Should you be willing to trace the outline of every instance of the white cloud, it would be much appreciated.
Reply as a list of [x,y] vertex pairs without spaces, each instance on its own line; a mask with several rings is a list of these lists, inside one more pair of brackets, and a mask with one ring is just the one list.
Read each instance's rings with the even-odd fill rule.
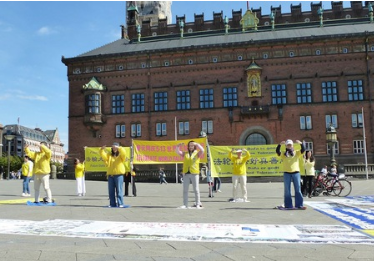
[[11,95],[9,94],[2,94],[4,95],[0,95],[0,100],[6,100],[10,99]]
[[44,96],[35,95],[31,96],[19,95],[17,97],[21,99],[34,100],[44,101],[48,101],[48,99]]
[[48,35],[52,34],[57,33],[57,31],[47,26],[43,26],[45,27],[41,27],[37,32],[38,35]]

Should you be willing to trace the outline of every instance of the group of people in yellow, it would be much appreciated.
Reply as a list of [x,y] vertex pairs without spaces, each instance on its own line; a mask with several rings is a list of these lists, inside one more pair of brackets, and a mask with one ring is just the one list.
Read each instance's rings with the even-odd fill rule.
[[[49,182],[51,151],[45,142],[40,142],[40,152],[34,152],[30,150],[28,146],[25,146],[25,162],[22,167],[24,178],[23,196],[30,196],[30,191],[28,185],[30,179],[34,174],[35,203],[39,203],[40,187],[42,184],[47,195],[43,201],[47,203],[53,202],[51,188],[50,190]],[[303,144],[297,140],[295,141],[300,144],[301,150],[294,149],[292,140],[282,141],[277,147],[276,150],[277,155],[282,159],[284,172],[283,176],[284,182],[284,208],[289,209],[293,209],[290,185],[293,183],[295,192],[295,208],[300,209],[306,209],[303,205],[303,198],[300,186],[300,172],[299,161],[305,151]],[[106,150],[106,146],[102,146],[99,150],[100,155],[104,162],[107,168],[108,187],[109,199],[109,207],[117,207],[124,208],[129,206],[124,204],[124,200],[123,185],[124,181],[126,153],[125,148],[120,146],[116,141],[112,146],[110,152]],[[200,159],[204,157],[205,150],[203,146],[193,140],[188,142],[187,147],[187,151],[182,151],[181,147],[186,145],[180,142],[176,147],[176,153],[183,158],[183,204],[180,208],[189,208],[188,203],[188,191],[190,183],[192,184],[195,196],[195,201],[192,207],[198,208],[202,208],[199,189]],[[248,202],[247,190],[246,185],[247,181],[246,164],[251,155],[246,149],[233,149],[229,152],[228,156],[232,163],[232,197],[231,202]],[[84,179],[85,163],[75,159],[75,171],[77,183],[77,192],[78,196],[84,196],[86,192]],[[305,166],[314,170],[314,158],[308,153]],[[239,183],[242,191],[242,197],[238,197],[238,187]],[[281,145],[285,145],[285,152],[281,151]],[[35,163],[33,165],[30,159]]]

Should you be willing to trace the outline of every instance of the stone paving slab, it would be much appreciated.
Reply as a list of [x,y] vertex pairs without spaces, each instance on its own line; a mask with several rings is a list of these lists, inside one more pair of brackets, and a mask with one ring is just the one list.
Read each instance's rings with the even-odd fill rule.
[[[222,193],[218,193],[212,198],[208,198],[208,185],[202,181],[200,185],[203,209],[177,209],[182,203],[182,184],[137,183],[138,197],[125,197],[125,203],[132,206],[127,209],[108,209],[107,183],[98,181],[86,181],[87,193],[86,197],[76,197],[75,192],[75,180],[51,180],[51,187],[57,206],[53,207],[30,207],[23,203],[1,204],[7,200],[25,200],[21,197],[22,180],[0,180],[0,219],[37,221],[61,219],[66,220],[83,220],[125,222],[212,223],[227,224],[268,224],[291,225],[301,224],[316,225],[342,225],[343,223],[310,208],[304,211],[279,211],[272,208],[283,203],[283,184],[279,182],[252,183],[249,177],[248,190],[250,203],[228,203],[232,190],[231,183],[222,183]],[[284,243],[253,243],[169,241],[130,240],[112,239],[44,236],[0,234],[0,261],[27,260],[74,260],[78,261],[89,260],[152,260],[213,261],[228,260],[232,261],[253,260],[337,260],[374,260],[374,245],[368,244],[306,244]],[[360,180],[353,180],[352,196],[367,195],[374,195],[374,180]],[[305,198],[305,201],[323,201],[328,197],[320,196],[312,199]],[[191,186],[190,203],[192,206],[193,194]],[[33,194],[33,182],[31,188]]]

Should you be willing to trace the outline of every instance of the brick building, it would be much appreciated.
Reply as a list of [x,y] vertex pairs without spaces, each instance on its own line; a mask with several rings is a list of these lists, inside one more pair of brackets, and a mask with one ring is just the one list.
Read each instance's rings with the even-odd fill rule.
[[122,27],[122,38],[112,43],[72,58],[62,57],[62,62],[66,65],[69,84],[69,155],[84,158],[83,146],[111,145],[114,140],[125,146],[130,146],[133,139],[150,140],[173,140],[177,132],[177,139],[194,139],[202,131],[207,133],[211,145],[247,145],[274,144],[289,138],[303,140],[317,158],[317,168],[329,162],[330,147],[326,142],[326,128],[332,125],[337,129],[338,142],[333,146],[338,164],[354,164],[364,162],[364,141],[362,108],[364,112],[368,163],[374,163],[373,98],[374,34],[373,11],[370,2],[351,2],[351,8],[344,8],[341,2],[332,2],[332,10],[321,10],[322,2],[311,5],[312,11],[302,12],[301,5],[291,6],[291,13],[283,14],[280,7],[270,9],[270,15],[262,15],[262,9],[233,11],[231,19],[221,13],[213,13],[213,20],[204,22],[204,15],[195,15],[195,22],[187,23],[184,17],[176,17],[177,24],[167,24],[166,18],[160,18],[155,26],[140,19],[137,6],[129,5],[127,11],[127,25]]

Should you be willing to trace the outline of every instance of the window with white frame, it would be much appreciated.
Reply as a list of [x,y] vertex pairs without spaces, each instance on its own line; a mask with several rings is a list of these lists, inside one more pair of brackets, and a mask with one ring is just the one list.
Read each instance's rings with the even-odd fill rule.
[[[339,154],[339,141],[338,141],[334,143],[333,142],[334,153],[335,155]],[[329,144],[327,144],[327,154],[330,155],[331,153],[331,149]]]
[[115,130],[116,128],[116,138],[121,138],[119,137],[124,138],[125,136],[125,129],[126,131],[125,125],[117,124]]
[[332,125],[334,128],[338,128],[338,124],[337,115],[333,114],[334,115],[325,115],[325,117],[326,129]]
[[181,121],[177,124],[179,125],[179,129],[178,131],[179,135],[186,135],[190,134],[190,130],[189,123],[188,121]]
[[313,155],[313,142],[305,141],[304,142],[305,150],[307,151],[311,151]]
[[167,134],[167,126],[165,122],[161,123],[156,123],[156,136],[166,136]]
[[362,114],[360,113],[356,113],[358,114],[353,114],[351,115],[352,121],[352,127],[355,128],[362,128],[363,126],[363,121]]
[[356,154],[364,154],[365,152],[365,147],[364,140],[354,140],[353,143],[353,153]]
[[139,123],[134,123],[136,124],[131,124],[131,137],[141,137],[141,124]]
[[202,131],[206,133],[207,134],[212,134],[213,132],[213,122],[212,120],[208,120],[206,121],[202,121]]
[[312,117],[310,116],[300,116],[300,129],[303,130],[311,130],[312,128]]

